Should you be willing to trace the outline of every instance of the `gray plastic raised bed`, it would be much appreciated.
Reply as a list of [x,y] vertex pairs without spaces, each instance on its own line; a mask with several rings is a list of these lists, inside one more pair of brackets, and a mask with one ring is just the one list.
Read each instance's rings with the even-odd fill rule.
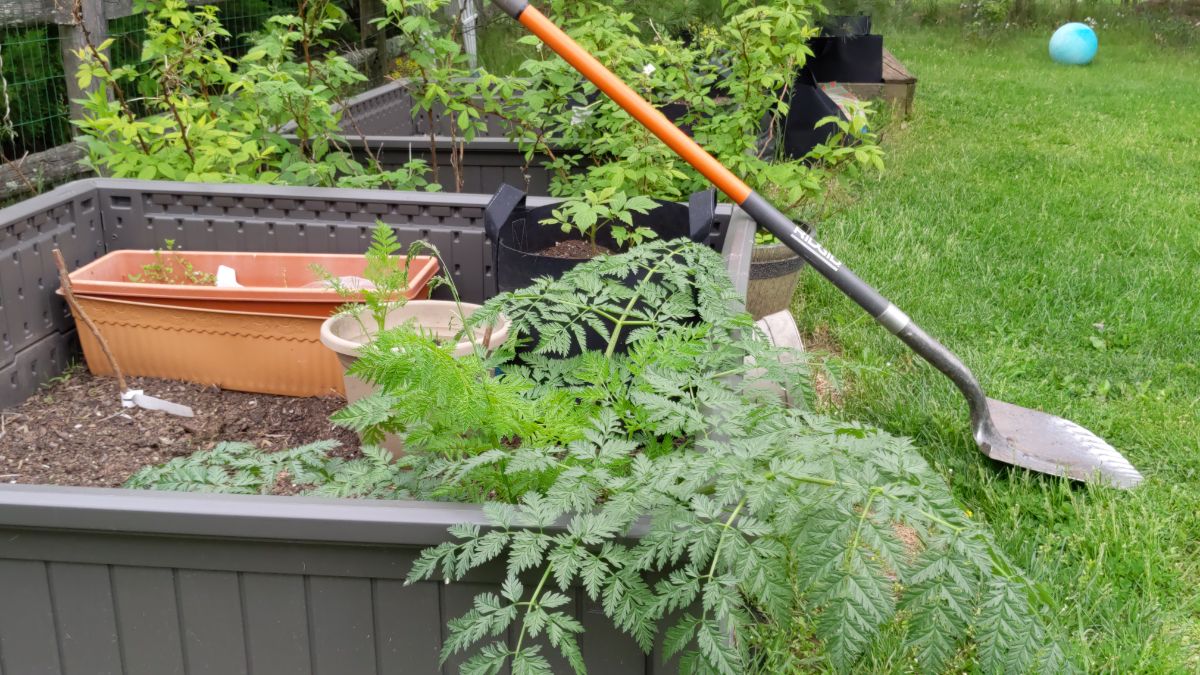
[[[404,244],[423,238],[439,248],[465,301],[480,302],[494,294],[491,247],[483,233],[483,212],[490,195],[232,185],[215,185],[97,178],[74,182],[0,211],[0,310],[0,408],[14,405],[33,393],[39,385],[61,372],[69,356],[75,328],[64,303],[55,293],[58,283],[50,251],[57,244],[72,269],[115,249],[155,249],[171,238],[183,249],[204,250],[357,253],[366,250],[372,226],[378,220],[391,224]],[[728,221],[729,206],[719,206],[712,244],[718,247],[724,239],[721,224]],[[544,198],[530,197],[530,205],[546,203]]]
[[[438,182],[447,190],[452,190],[455,184],[451,161],[451,120],[435,112],[433,121],[419,111],[415,114],[407,80],[397,80],[367,91],[348,100],[344,107],[340,128],[352,153],[364,163],[373,154],[386,169],[398,168],[413,159],[423,159],[431,163],[436,152],[438,165]],[[548,194],[550,173],[544,166],[549,157],[540,154],[527,161],[517,145],[506,137],[506,125],[503,120],[489,115],[487,131],[467,144],[463,156],[463,192],[493,194],[504,182],[536,195]],[[295,133],[295,122],[280,129],[285,134]],[[429,137],[431,127],[434,131],[434,138]]]
[[[313,673],[358,674],[458,672],[459,657],[440,667],[437,662],[447,620],[466,612],[475,594],[498,583],[498,574],[485,571],[465,583],[425,582],[406,587],[401,582],[419,549],[443,541],[449,523],[484,521],[478,506],[456,504],[146,492],[117,489],[0,485],[0,674],[37,673],[255,673]],[[364,250],[375,218],[394,225],[404,239],[426,238],[439,246],[468,300],[481,300],[490,295],[489,249],[480,225],[487,196],[208,185],[93,179],[74,183],[0,212],[0,260],[0,297],[4,317],[3,406],[15,403],[59,371],[71,352],[74,329],[62,303],[53,295],[57,284],[49,253],[59,245],[73,267],[116,248],[150,248],[171,237],[189,249],[354,252]],[[673,672],[657,652],[646,656],[577,591],[574,612],[587,629],[581,645],[591,673],[609,674]],[[733,280],[745,292],[754,224],[739,212],[718,236]]]

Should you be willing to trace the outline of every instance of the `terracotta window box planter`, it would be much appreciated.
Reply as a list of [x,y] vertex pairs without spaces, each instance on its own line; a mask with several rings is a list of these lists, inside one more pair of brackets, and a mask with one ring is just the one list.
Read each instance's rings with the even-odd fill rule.
[[[80,304],[104,336],[126,374],[188,381],[241,391],[292,396],[314,396],[345,393],[341,364],[320,342],[320,324],[349,299],[322,285],[311,266],[318,265],[335,276],[362,276],[366,263],[363,255],[205,252],[162,252],[163,259],[183,258],[198,271],[214,274],[220,264],[235,269],[240,287],[132,282],[127,279],[157,260],[153,251],[113,251],[69,275]],[[413,259],[407,298],[427,298],[429,280],[438,272],[437,258],[422,256]],[[112,368],[91,331],[81,323],[78,331],[89,370],[95,375],[111,375]]]

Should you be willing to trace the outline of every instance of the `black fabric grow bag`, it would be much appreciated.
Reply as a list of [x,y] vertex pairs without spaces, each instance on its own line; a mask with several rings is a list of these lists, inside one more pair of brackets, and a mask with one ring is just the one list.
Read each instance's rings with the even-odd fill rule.
[[[546,256],[538,253],[560,242],[580,238],[577,232],[563,232],[559,226],[540,224],[550,218],[558,203],[529,209],[525,204],[526,192],[505,183],[490,200],[484,214],[485,231],[491,243],[498,293],[527,287],[534,279],[545,276],[557,278],[570,269],[586,260]],[[702,243],[707,241],[715,220],[715,191],[693,193],[688,205],[657,200],[658,206],[646,214],[633,214],[634,227],[647,227],[655,231],[661,240],[686,238]],[[597,236],[597,243],[615,251],[620,248],[605,228]]]
[[805,66],[819,82],[882,83],[883,36],[871,34],[871,17],[866,15],[831,15],[825,19],[821,36],[809,40],[809,46],[813,53]]

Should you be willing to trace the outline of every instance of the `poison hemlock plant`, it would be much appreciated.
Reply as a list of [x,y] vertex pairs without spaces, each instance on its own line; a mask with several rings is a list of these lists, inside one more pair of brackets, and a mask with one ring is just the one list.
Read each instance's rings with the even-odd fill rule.
[[[512,352],[495,356],[506,374],[493,379],[488,361],[460,360],[458,377],[445,378],[410,336],[396,335],[364,356],[359,374],[391,390],[375,402],[376,417],[356,415],[356,427],[418,432],[407,436],[414,469],[438,485],[438,496],[489,500],[484,507],[493,527],[455,526],[452,541],[424,552],[408,579],[460,580],[475,568],[499,558],[508,570],[500,595],[481,593],[470,612],[452,621],[443,657],[478,646],[463,672],[549,672],[549,663],[532,641],[543,637],[581,672],[578,636],[583,628],[569,612],[568,589],[579,585],[613,622],[648,651],[662,626],[667,655],[679,654],[683,672],[746,673],[763,657],[750,638],[759,622],[788,627],[798,614],[811,616],[827,662],[838,670],[849,670],[885,630],[900,631],[922,671],[938,671],[975,634],[980,664],[986,671],[1067,670],[1067,657],[1042,617],[1052,600],[1004,559],[984,529],[964,515],[946,486],[906,441],[855,424],[841,423],[783,405],[764,383],[805,391],[804,365],[786,365],[730,302],[735,295],[715,253],[687,242],[658,242],[583,265],[561,278],[493,299],[472,320],[484,322],[499,312],[510,318],[515,342],[536,335],[519,358]],[[465,389],[440,392],[439,400],[458,400],[464,409],[448,414],[421,398],[396,396],[419,378]],[[906,548],[897,534],[900,529],[914,533],[916,542]],[[628,330],[625,353],[614,349]],[[503,637],[511,630],[518,637],[511,646]],[[486,427],[488,439],[470,432]]]
[[[681,672],[746,673],[781,662],[799,648],[838,671],[850,671],[884,635],[901,638],[915,670],[938,673],[964,650],[972,650],[982,672],[1071,671],[1052,624],[1052,597],[1013,566],[908,442],[862,425],[834,420],[780,402],[777,386],[805,398],[809,381],[804,363],[787,363],[731,302],[736,296],[717,255],[696,243],[659,241],[579,266],[561,278],[495,298],[471,318],[482,324],[501,312],[511,320],[509,344],[495,353],[456,358],[409,327],[386,332],[365,350],[354,368],[381,391],[337,414],[339,422],[366,434],[401,433],[407,454],[396,468],[349,464],[331,472],[339,492],[483,502],[489,527],[466,524],[450,527],[450,541],[422,552],[407,580],[460,581],[485,564],[500,564],[506,573],[499,593],[480,593],[469,612],[450,621],[442,657],[470,651],[463,673],[550,673],[550,664],[539,642],[558,652],[578,672],[585,671],[570,593],[579,587],[615,625],[648,651],[661,638],[666,657],[678,657]],[[232,470],[200,461],[194,478],[167,471],[139,484],[226,485]],[[251,490],[270,479],[254,477]],[[346,476],[365,476],[357,487]]]
[[279,491],[289,492],[294,490],[331,497],[406,498],[412,496],[405,484],[406,473],[397,471],[391,453],[371,446],[362,448],[364,459],[346,460],[329,455],[338,445],[333,441],[322,441],[284,451],[264,452],[247,443],[221,443],[211,450],[173,459],[162,465],[142,469],[125,482],[125,487],[177,491],[240,494],[269,494]]

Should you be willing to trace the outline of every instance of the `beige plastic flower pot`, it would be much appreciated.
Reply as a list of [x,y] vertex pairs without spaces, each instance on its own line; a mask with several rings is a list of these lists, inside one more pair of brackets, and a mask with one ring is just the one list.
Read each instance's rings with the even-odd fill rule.
[[[475,304],[436,300],[414,300],[390,312],[384,328],[392,328],[411,322],[437,339],[452,339],[463,327],[458,313],[461,306],[462,315],[469,316],[482,306]],[[341,314],[329,318],[321,326],[320,341],[335,353],[343,369],[347,369],[359,358],[359,350],[368,343],[377,330],[374,320],[364,307],[357,315]],[[376,392],[375,386],[347,373],[343,375],[345,394],[349,405]],[[502,318],[494,327],[484,347],[489,350],[501,346],[507,337],[509,322]],[[389,434],[382,446],[398,456],[403,450],[403,441]],[[453,353],[456,358],[473,352],[473,342],[464,339],[454,346]],[[482,340],[484,336],[481,331],[474,336],[476,340]]]

